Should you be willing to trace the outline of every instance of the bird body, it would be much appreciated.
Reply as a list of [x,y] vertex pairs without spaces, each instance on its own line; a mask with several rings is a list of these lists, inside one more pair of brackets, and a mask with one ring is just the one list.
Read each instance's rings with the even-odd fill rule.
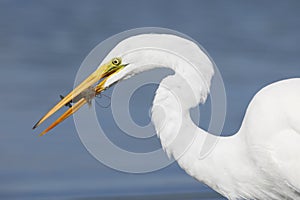
[[[174,74],[166,77],[161,81],[154,98],[152,110],[152,121],[163,148],[169,156],[174,157],[178,163],[188,174],[212,188],[216,191],[229,199],[300,199],[300,79],[290,79],[274,83],[264,88],[254,96],[247,110],[241,127],[237,133],[229,137],[214,136],[194,124],[190,116],[190,109],[205,101],[209,93],[211,79],[214,73],[214,67],[213,63],[206,53],[196,44],[190,40],[178,36],[166,34],[144,34],[130,37],[122,41],[111,50],[100,66],[107,62],[114,57],[122,57],[122,62],[127,63],[121,69],[109,75],[101,84],[101,90],[141,72],[160,67],[166,67],[173,70]],[[200,157],[200,152],[203,147],[205,139],[209,136],[218,140],[213,149],[204,157]],[[71,100],[69,99],[59,103],[63,105]],[[86,84],[85,88],[91,86]]]
[[[179,81],[182,73],[178,74],[178,68],[187,66],[177,65],[175,74],[164,79],[157,90],[153,103],[152,114],[152,120],[163,147],[169,156],[175,157],[180,166],[191,176],[206,184],[229,199],[300,199],[300,94],[300,79],[290,79],[274,83],[264,88],[255,95],[248,108],[240,130],[231,137],[218,137],[219,141],[210,154],[203,159],[199,158],[201,148],[205,139],[209,133],[195,126],[189,115],[189,109],[195,105],[186,87],[182,87]],[[198,84],[200,90],[189,91],[205,95],[205,86]],[[194,140],[185,152],[182,148],[184,143],[188,144],[190,140]],[[194,82],[204,83],[201,76],[196,76]],[[188,72],[186,77],[182,77],[186,79],[192,78]],[[178,139],[179,143],[169,142]]]
[[300,181],[300,144],[300,132],[299,128],[300,122],[300,85],[300,79],[290,79],[274,83],[264,88],[255,95],[248,108],[240,130],[232,136],[226,137],[220,137],[218,143],[208,156],[203,159],[198,159],[199,150],[207,132],[198,128],[199,139],[194,142],[192,147],[178,160],[179,165],[190,175],[202,182],[203,182],[229,199],[300,199],[299,187]]

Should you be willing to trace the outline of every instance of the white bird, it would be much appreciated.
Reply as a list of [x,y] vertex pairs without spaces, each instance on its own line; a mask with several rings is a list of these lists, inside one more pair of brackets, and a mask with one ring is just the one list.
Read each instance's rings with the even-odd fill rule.
[[[190,117],[190,109],[205,101],[209,92],[210,84],[214,71],[212,62],[199,46],[188,39],[169,34],[143,34],[131,37],[120,42],[107,56],[97,70],[47,113],[34,127],[34,129],[60,108],[73,100],[74,106],[67,111],[47,129],[42,134],[42,135],[76,111],[84,104],[91,101],[93,97],[114,84],[130,77],[138,73],[160,67],[166,67],[173,70],[174,74],[163,79],[157,90],[153,103],[152,114],[152,122],[161,141],[162,146],[169,156],[173,156],[181,167],[191,176],[207,185],[228,199],[300,199],[300,79],[296,78],[280,81],[267,86],[255,95],[247,109],[242,125],[237,133],[230,137],[215,136],[219,141],[207,156],[200,159],[199,154],[206,136],[210,134],[194,124]],[[100,84],[95,85],[100,79],[104,80]],[[73,97],[77,98],[76,103]]]

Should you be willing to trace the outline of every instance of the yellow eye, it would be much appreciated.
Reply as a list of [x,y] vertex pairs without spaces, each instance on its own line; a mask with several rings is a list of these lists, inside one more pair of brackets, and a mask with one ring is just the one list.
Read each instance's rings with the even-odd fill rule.
[[112,60],[112,64],[115,65],[120,65],[121,63],[121,59],[119,58],[113,58]]

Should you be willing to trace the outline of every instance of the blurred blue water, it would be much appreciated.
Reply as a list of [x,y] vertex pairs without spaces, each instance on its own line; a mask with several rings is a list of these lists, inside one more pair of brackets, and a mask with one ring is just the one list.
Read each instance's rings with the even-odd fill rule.
[[[280,79],[300,76],[300,2],[296,0],[277,1],[173,1],[24,1],[6,1],[0,2],[0,117],[0,199],[66,199],[111,196],[160,194],[165,193],[200,193],[193,199],[200,199],[202,194],[215,194],[211,190],[189,177],[175,164],[157,172],[137,175],[121,173],[106,167],[91,157],[80,142],[75,130],[72,120],[67,120],[48,135],[39,139],[31,129],[36,120],[58,100],[58,95],[67,93],[72,87],[76,72],[87,53],[101,41],[114,34],[132,28],[147,26],[159,26],[178,30],[192,37],[205,47],[221,71],[227,91],[228,103],[228,111],[224,131],[225,135],[234,133],[239,127],[245,110],[252,96],[263,86]],[[136,102],[142,102],[138,107],[145,113],[133,108],[133,114],[143,123],[148,120],[147,110],[151,103],[142,104],[150,97],[141,94],[153,94],[154,87],[141,89],[136,95]],[[159,145],[157,140],[141,144],[150,149]],[[115,142],[124,146],[128,145],[117,138],[114,138]],[[203,117],[203,126],[208,123],[209,117]]]

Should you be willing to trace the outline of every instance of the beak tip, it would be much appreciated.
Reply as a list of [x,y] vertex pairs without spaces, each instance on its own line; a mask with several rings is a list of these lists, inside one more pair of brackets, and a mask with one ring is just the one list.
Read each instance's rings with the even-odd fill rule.
[[33,131],[35,129],[40,125],[42,118],[32,127]]
[[32,127],[33,131],[37,126],[37,124],[36,124]]

